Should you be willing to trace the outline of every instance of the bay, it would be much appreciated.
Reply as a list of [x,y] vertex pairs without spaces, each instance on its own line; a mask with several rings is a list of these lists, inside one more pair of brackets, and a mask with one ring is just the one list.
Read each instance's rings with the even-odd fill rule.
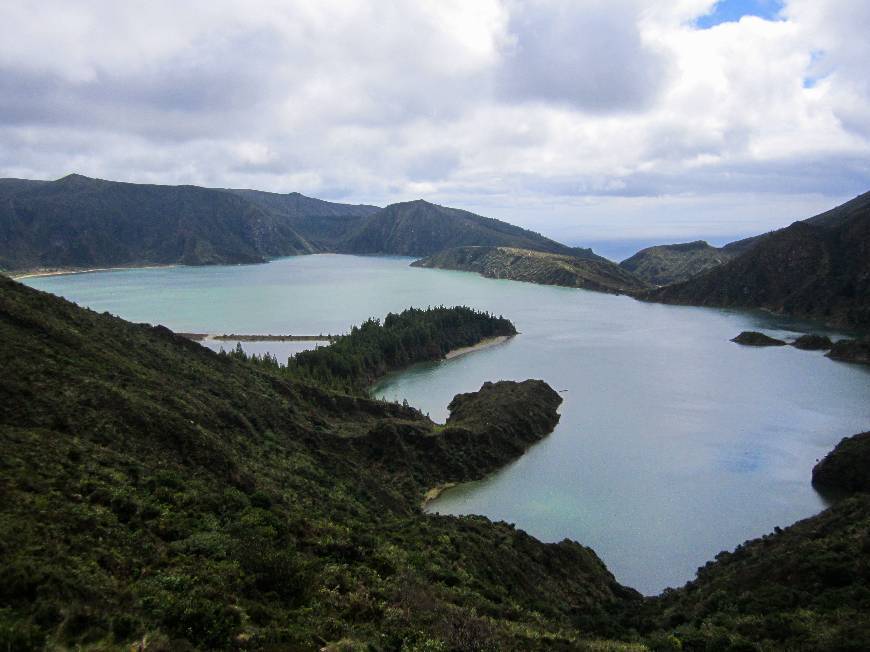
[[[759,313],[647,304],[625,297],[484,278],[469,273],[411,268],[407,258],[319,255],[276,260],[266,265],[140,269],[25,279],[29,285],[58,294],[98,311],[108,311],[131,321],[157,323],[185,332],[299,334],[341,333],[364,320],[412,306],[467,305],[511,318],[521,334],[503,344],[439,363],[419,365],[383,380],[373,391],[387,400],[407,400],[440,421],[447,417],[446,406],[456,393],[477,390],[485,380],[542,378],[562,394],[561,421],[554,432],[517,461],[484,480],[447,490],[428,509],[445,514],[479,514],[513,523],[547,542],[570,538],[592,547],[621,582],[650,595],[683,583],[718,552],[822,510],[826,502],[810,487],[811,466],[842,438],[870,428],[870,370],[790,347],[748,348],[728,341],[742,330],[761,330],[777,337],[792,337],[811,326]],[[257,345],[285,357],[293,352]]]

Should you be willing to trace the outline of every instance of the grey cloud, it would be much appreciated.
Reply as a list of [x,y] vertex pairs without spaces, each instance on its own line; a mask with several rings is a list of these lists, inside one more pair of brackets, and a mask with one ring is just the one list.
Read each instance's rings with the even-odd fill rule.
[[72,81],[56,73],[23,67],[16,69],[8,64],[0,68],[0,121],[6,125],[57,125],[90,127],[98,129],[174,139],[195,138],[238,130],[262,105],[280,98],[286,87],[275,75],[275,62],[285,58],[286,50],[277,36],[263,31],[223,40],[213,47],[206,43],[199,43],[167,60],[126,70],[112,68],[98,69],[93,79],[86,81]]
[[[195,21],[177,21],[182,37],[153,54],[108,61],[100,48],[79,40],[72,46],[90,74],[76,75],[47,56],[37,65],[0,43],[0,176],[57,177],[72,171],[119,180],[251,187],[369,203],[416,198],[417,187],[433,187],[428,199],[472,207],[480,213],[511,217],[496,210],[500,201],[543,205],[566,198],[652,198],[722,192],[856,194],[870,187],[870,172],[856,145],[783,160],[766,151],[767,161],[744,162],[759,125],[735,112],[716,121],[656,103],[663,88],[676,79],[668,58],[646,46],[637,31],[641,0],[552,1],[509,5],[503,46],[491,55],[470,53],[414,2],[376,3],[358,10],[341,1],[326,8],[319,23],[287,3],[273,4],[268,19],[248,21],[251,9],[228,4],[204,27]],[[840,88],[867,90],[860,25],[841,20],[824,45],[846,40],[843,49],[825,55],[835,69],[829,80]],[[870,129],[864,103],[844,103],[830,110],[846,128],[866,139]],[[632,112],[628,137],[613,129],[612,113]],[[118,2],[114,9],[135,21],[135,6]],[[722,162],[694,167],[692,159],[705,154]],[[171,10],[160,10],[151,23],[172,19]],[[34,53],[51,47],[49,40],[33,41]],[[99,24],[106,12],[92,11],[90,18]]]
[[449,148],[441,148],[422,152],[412,155],[406,167],[407,177],[414,181],[427,181],[443,179],[459,168],[460,160],[458,152]]
[[654,100],[669,74],[667,61],[662,55],[651,50],[642,43],[637,24],[638,10],[634,3],[585,2],[581,3],[558,0],[553,2],[515,6],[508,26],[514,43],[506,49],[504,61],[499,75],[500,89],[504,96],[515,100],[564,103],[584,110],[605,112],[643,109]]

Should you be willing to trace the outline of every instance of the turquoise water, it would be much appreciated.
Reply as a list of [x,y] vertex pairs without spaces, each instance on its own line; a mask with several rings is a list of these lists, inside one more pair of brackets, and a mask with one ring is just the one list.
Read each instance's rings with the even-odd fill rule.
[[512,318],[521,334],[507,343],[439,363],[418,366],[384,380],[374,391],[390,400],[405,398],[440,421],[453,394],[478,389],[484,380],[542,378],[562,393],[561,420],[554,433],[512,464],[484,480],[446,491],[430,509],[453,514],[476,513],[513,523],[545,541],[571,538],[593,547],[621,582],[650,594],[691,580],[696,569],[720,551],[820,511],[825,504],[809,483],[812,465],[842,438],[870,428],[870,370],[788,347],[749,349],[728,341],[743,329],[759,329],[776,336],[796,335],[804,325],[759,314],[646,304],[624,297],[483,278],[473,274],[407,267],[410,259],[321,255],[278,260],[267,265],[133,270],[28,279],[28,284],[133,321],[161,323],[179,331],[313,334],[342,332],[364,319],[413,306],[466,304]]

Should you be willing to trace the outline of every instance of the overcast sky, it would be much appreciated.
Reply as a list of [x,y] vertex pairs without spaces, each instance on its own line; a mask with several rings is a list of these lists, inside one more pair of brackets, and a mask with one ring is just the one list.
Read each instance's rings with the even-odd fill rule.
[[643,2],[634,0],[445,0],[173,1],[0,0],[0,176],[51,179],[73,172],[115,180],[293,191],[336,201],[383,204],[420,197],[522,224],[573,243],[629,238],[674,241],[702,236],[715,241],[771,229],[814,214],[870,188],[870,2],[854,0],[667,0]]

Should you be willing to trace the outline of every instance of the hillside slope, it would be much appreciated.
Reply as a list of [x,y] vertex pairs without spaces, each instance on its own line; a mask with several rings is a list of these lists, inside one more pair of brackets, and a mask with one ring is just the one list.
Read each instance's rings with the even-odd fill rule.
[[681,304],[764,309],[783,314],[822,321],[833,326],[867,328],[870,324],[870,201],[866,194],[845,205],[811,220],[796,222],[788,227],[767,235],[746,251],[726,264],[684,282],[650,291],[643,296],[646,300]]
[[586,249],[572,248],[549,239],[537,233],[497,220],[481,216],[462,210],[440,206],[421,200],[392,204],[367,218],[337,246],[340,252],[362,254],[385,254],[411,256],[426,256],[451,248],[463,246],[505,246],[567,255],[596,260],[606,260]]
[[647,601],[616,583],[592,551],[575,543],[543,544],[510,525],[476,517],[425,516],[416,507],[424,490],[433,484],[478,477],[512,459],[554,426],[559,396],[541,381],[486,383],[480,391],[456,396],[447,425],[436,426],[412,408],[326,391],[258,362],[212,352],[161,327],[133,325],[0,278],[0,454],[0,646],[4,649],[123,649],[442,650],[641,650],[638,646],[585,639],[601,636],[636,641],[638,631],[655,650],[864,650],[870,643],[870,497],[854,496],[813,517],[717,556],[686,586]]
[[20,650],[67,647],[167,649],[317,649],[343,640],[344,649],[498,649],[584,649],[577,633],[612,628],[612,614],[638,595],[618,585],[593,552],[573,542],[545,545],[510,526],[482,519],[424,516],[417,507],[424,491],[434,484],[479,477],[510,460],[554,427],[559,397],[541,381],[498,383],[455,399],[449,423],[438,428],[414,409],[323,390],[253,361],[218,355],[161,327],[135,325],[87,310],[0,277],[0,365],[0,648]]
[[[866,589],[870,582],[870,496],[864,494],[843,500],[820,514],[741,545],[731,552],[722,552],[698,571],[698,577],[681,589],[669,591],[644,605],[659,631],[658,640],[669,641],[674,634],[682,646],[659,649],[706,650],[812,650],[818,652],[864,651],[870,648],[870,592]],[[634,623],[642,631],[649,625]]]
[[273,193],[254,190],[232,190],[232,191],[273,214],[284,218],[290,226],[318,251],[326,252],[335,250],[337,243],[358,227],[364,218],[380,211],[380,207],[368,205],[354,205],[330,202],[304,196],[296,192],[285,194]]
[[191,265],[262,262],[272,257],[312,252],[314,248],[287,223],[243,198],[228,192],[191,186],[162,186],[112,182],[72,175],[52,182],[22,182],[10,180],[0,184],[0,268],[11,270],[59,267],[90,267],[179,263]]
[[589,249],[572,248],[508,223],[419,200],[381,207],[328,202],[293,193],[283,194],[240,189],[214,189],[191,186],[169,186],[121,183],[73,175],[52,182],[0,178],[0,270],[19,272],[29,270],[177,264],[197,265],[262,262],[280,256],[313,253],[381,254],[419,256],[462,245],[512,246],[605,262]]
[[640,291],[648,287],[644,282],[615,264],[604,259],[599,260],[507,247],[493,247],[475,246],[450,249],[414,262],[412,266],[477,272],[486,277],[523,281],[541,284],[581,288],[603,292],[628,293]]
[[654,246],[644,249],[618,264],[624,269],[653,285],[667,285],[686,280],[700,273],[719,266],[735,257],[723,248],[713,247],[703,240],[687,243]]

